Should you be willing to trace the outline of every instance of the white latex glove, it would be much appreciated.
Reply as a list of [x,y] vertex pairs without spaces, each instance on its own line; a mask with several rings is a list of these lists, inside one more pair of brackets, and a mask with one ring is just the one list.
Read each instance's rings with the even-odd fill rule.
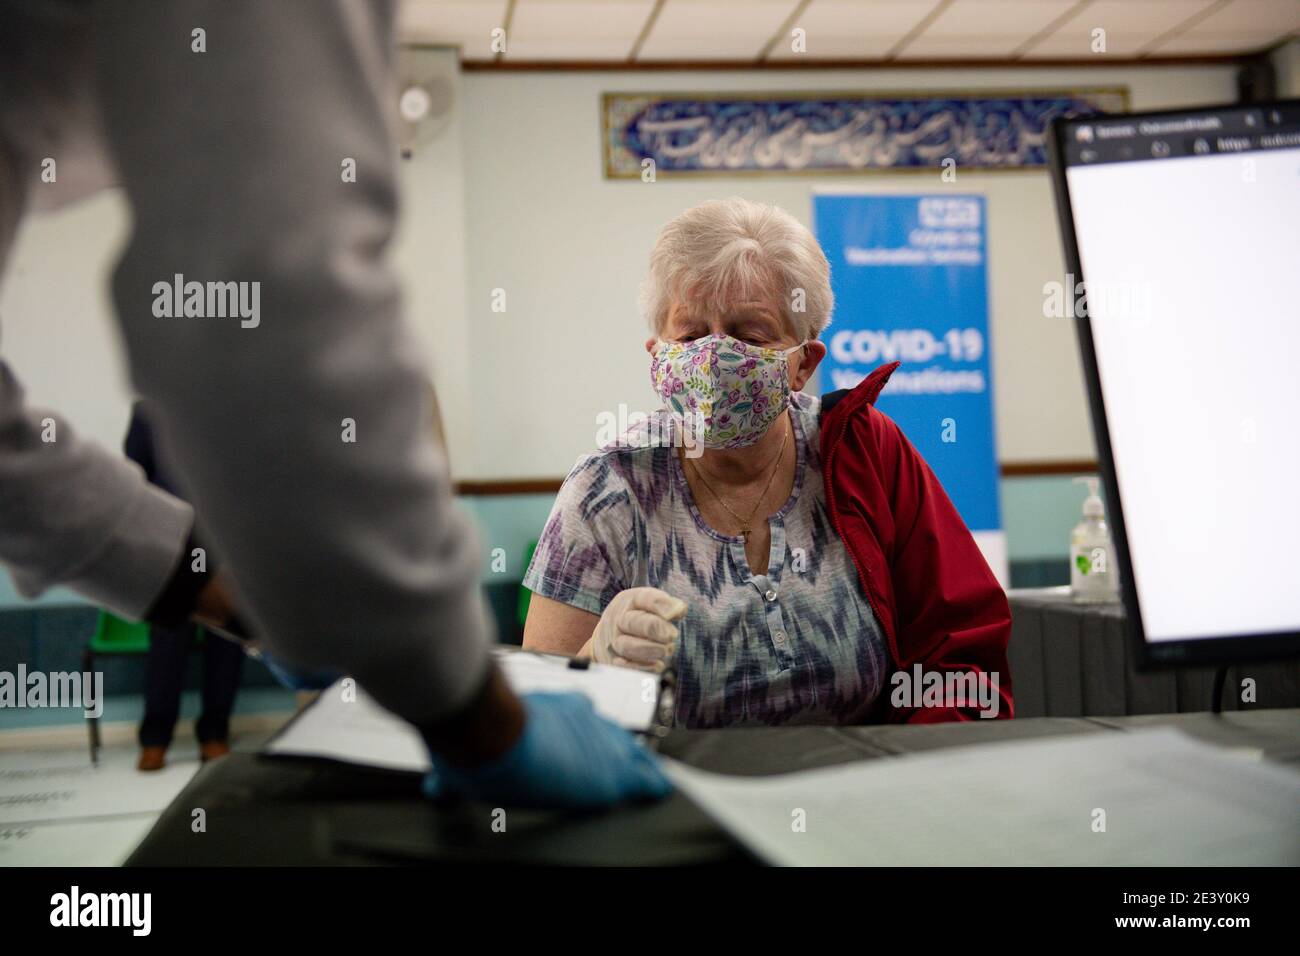
[[687,611],[688,604],[659,589],[651,587],[636,587],[619,592],[605,609],[588,643],[591,656],[597,662],[658,672],[663,670],[666,662],[675,652],[679,632],[672,622],[680,619]]

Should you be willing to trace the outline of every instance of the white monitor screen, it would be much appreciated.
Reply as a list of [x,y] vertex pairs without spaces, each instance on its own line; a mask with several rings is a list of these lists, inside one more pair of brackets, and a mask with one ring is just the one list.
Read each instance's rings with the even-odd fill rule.
[[1283,109],[1236,109],[1075,121],[1062,129],[1060,141],[1099,382],[1143,631],[1147,644],[1300,632],[1300,112],[1293,103]]

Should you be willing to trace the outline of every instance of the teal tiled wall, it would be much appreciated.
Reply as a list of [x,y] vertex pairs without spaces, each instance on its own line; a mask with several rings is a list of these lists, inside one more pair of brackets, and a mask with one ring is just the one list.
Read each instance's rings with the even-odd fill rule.
[[[1070,531],[1080,518],[1085,488],[1073,483],[1070,476],[1004,478],[1001,483],[1002,510],[1013,574],[1013,586],[1035,586],[1041,583],[1060,583],[1040,580],[1043,570],[1059,564],[1060,574],[1068,577],[1068,543]],[[476,521],[484,550],[483,575],[485,582],[518,581],[523,573],[522,556],[529,541],[535,540],[544,525],[553,500],[551,495],[522,495],[464,499],[463,504]],[[503,548],[506,563],[504,571],[494,572],[491,565],[494,548]],[[1016,580],[1017,569],[1032,579]]]
[[[1010,561],[1016,564],[1059,560],[1065,568],[1070,530],[1079,519],[1085,489],[1072,483],[1069,477],[1048,476],[1004,479],[1001,484],[1003,519],[1007,535]],[[523,558],[527,544],[537,538],[548,516],[554,497],[548,494],[460,498],[459,503],[477,525],[483,554],[482,579],[486,585],[519,581],[524,573]],[[83,604],[78,596],[64,589],[54,589],[32,602],[18,596],[8,575],[0,571],[0,610],[11,608],[53,607]],[[502,570],[494,570],[495,549],[501,549],[505,564]]]
[[[1068,536],[1078,519],[1085,490],[1067,477],[1004,478],[1001,485],[1002,505],[1014,588],[1052,585],[1068,582]],[[517,643],[521,636],[516,613],[519,583],[524,571],[523,559],[527,545],[541,533],[554,499],[549,494],[461,498],[459,503],[477,525],[483,556],[481,578],[488,601],[496,616],[502,641]],[[93,626],[94,612],[79,596],[58,588],[31,602],[18,596],[7,574],[0,573],[0,670],[13,667],[19,659],[31,663],[41,658],[73,668]],[[120,661],[108,666],[123,671],[113,683],[132,688],[138,682],[136,662]]]

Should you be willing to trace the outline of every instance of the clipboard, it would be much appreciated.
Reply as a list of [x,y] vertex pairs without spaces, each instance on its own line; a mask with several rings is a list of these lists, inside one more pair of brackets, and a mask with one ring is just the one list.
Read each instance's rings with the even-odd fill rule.
[[[260,754],[276,758],[305,758],[380,770],[425,774],[431,767],[427,748],[417,729],[379,705],[350,678],[343,678],[325,690],[266,743]],[[675,680],[671,667],[662,675],[554,655],[538,654],[514,648],[497,648],[494,653],[501,670],[516,693],[576,691],[590,698],[597,713],[633,732],[645,736],[653,747],[665,736],[672,720]]]

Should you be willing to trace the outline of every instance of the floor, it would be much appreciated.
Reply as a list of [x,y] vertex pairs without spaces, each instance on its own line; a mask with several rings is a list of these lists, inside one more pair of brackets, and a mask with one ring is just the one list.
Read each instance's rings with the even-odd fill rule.
[[[97,766],[91,763],[86,744],[0,751],[0,866],[119,866],[146,834],[162,811],[200,767],[197,746],[192,739],[179,738],[168,753],[168,765],[159,772],[142,773],[134,769],[138,751],[134,743],[122,742],[104,746]],[[268,732],[238,734],[230,743],[235,750],[259,750]]]

